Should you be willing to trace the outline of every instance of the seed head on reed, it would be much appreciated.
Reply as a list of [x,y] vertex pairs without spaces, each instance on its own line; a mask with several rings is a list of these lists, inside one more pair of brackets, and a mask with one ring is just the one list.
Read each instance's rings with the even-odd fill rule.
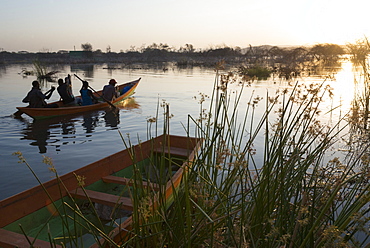
[[147,117],[147,122],[150,123],[155,123],[157,121],[156,117]]
[[149,196],[145,197],[143,197],[140,201],[138,208],[138,212],[143,220],[148,220],[152,215],[152,213],[150,207],[150,201],[151,201]]
[[53,166],[53,163],[52,158],[51,158],[47,156],[42,155],[44,156],[42,156],[43,158],[42,162],[47,165],[52,166]]
[[364,167],[363,168],[365,167],[366,169],[366,171],[368,171],[366,174],[370,173],[370,171],[368,167],[370,164],[370,158],[369,154],[363,154],[365,155],[361,156],[361,161]]
[[[201,104],[204,102],[205,102],[206,99],[209,99],[209,96],[207,94],[199,92],[199,99],[198,103]],[[197,97],[198,96],[193,96],[193,100],[194,98],[196,101]]]
[[211,125],[214,123],[210,122],[212,115],[209,111],[208,109],[204,108],[202,108],[200,112],[199,118],[196,119],[196,120],[198,123],[207,122],[204,124],[212,126]]
[[26,161],[24,157],[23,156],[22,152],[18,151],[16,152],[15,152],[11,155],[17,156],[19,160],[18,163],[26,163]]
[[333,225],[330,225],[324,229],[322,234],[322,238],[324,242],[329,243],[336,247],[348,247],[346,243],[342,242],[344,241],[342,236],[341,235],[342,232],[339,230],[337,226]]
[[78,186],[80,187],[84,187],[85,185],[85,181],[86,177],[84,176],[79,175],[75,174],[76,180],[77,178]]
[[226,69],[225,68],[225,64],[226,64],[225,60],[221,60],[217,62],[215,66],[215,70],[216,72],[222,70]]

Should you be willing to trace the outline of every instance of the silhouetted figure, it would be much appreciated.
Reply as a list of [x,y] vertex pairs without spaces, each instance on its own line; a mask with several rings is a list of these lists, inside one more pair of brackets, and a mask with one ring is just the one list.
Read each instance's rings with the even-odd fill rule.
[[45,100],[50,98],[55,89],[56,88],[52,86],[50,90],[45,93],[42,93],[41,91],[39,82],[35,80],[35,81],[32,82],[32,88],[28,93],[26,97],[21,101],[24,103],[29,103],[28,107],[33,108],[43,108],[48,107],[52,108],[54,107],[58,107],[58,105],[56,104],[50,104],[48,105]]
[[58,82],[58,86],[57,90],[61,98],[61,99],[65,105],[71,104],[75,102],[75,99],[72,92],[72,88],[71,84],[70,75],[67,75],[69,76],[65,78],[65,82],[63,82],[63,79],[59,79]]
[[89,88],[89,85],[87,81],[83,81],[82,87],[80,91],[82,103],[82,107],[83,106],[91,105],[97,102],[97,99]]
[[116,91],[115,84],[117,83],[114,78],[109,81],[109,84],[104,86],[103,88],[102,95],[103,99],[108,101],[112,101],[114,98],[118,97],[118,95]]

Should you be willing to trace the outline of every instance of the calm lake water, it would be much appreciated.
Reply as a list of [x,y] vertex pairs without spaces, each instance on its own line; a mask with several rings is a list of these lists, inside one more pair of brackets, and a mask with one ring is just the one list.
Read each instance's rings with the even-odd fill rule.
[[[192,115],[195,119],[199,116],[200,106],[198,102],[199,97],[194,99],[200,93],[211,94],[216,74],[212,69],[179,69],[171,66],[166,70],[149,68],[123,69],[118,66],[109,70],[107,65],[74,65],[50,67],[47,71],[58,70],[57,77],[64,77],[68,74],[77,74],[82,78],[86,79],[94,89],[99,90],[112,78],[121,83],[141,78],[141,82],[137,88],[134,97],[122,103],[120,107],[119,117],[115,119],[108,109],[75,116],[36,121],[25,115],[20,119],[16,119],[11,116],[16,110],[15,106],[26,106],[21,101],[30,89],[35,76],[23,77],[20,73],[23,69],[32,70],[32,65],[13,65],[0,67],[0,185],[0,200],[8,197],[37,185],[37,181],[24,164],[18,163],[18,158],[11,154],[20,150],[41,181],[51,180],[52,174],[48,171],[48,166],[42,163],[43,155],[51,157],[59,175],[67,173],[125,148],[118,130],[125,136],[130,135],[132,143],[136,143],[140,140],[146,140],[147,136],[148,118],[156,116],[158,104],[164,101],[170,105],[170,111],[173,116],[170,121],[170,134],[186,135],[183,125],[187,126],[188,115]],[[346,62],[333,79],[328,81],[334,89],[335,99],[326,101],[322,107],[328,110],[339,103],[344,107],[339,110],[330,114],[332,119],[335,114],[338,119],[342,113],[346,111],[353,96],[353,76],[351,64]],[[276,89],[286,87],[289,83],[271,79],[254,83],[244,91],[243,102],[247,103],[252,93],[264,97],[267,91],[274,93]],[[322,77],[298,78],[297,80],[308,83],[324,81]],[[81,83],[77,78],[72,77],[74,95],[78,95]],[[43,88],[44,92],[57,83],[45,83]],[[50,101],[58,100],[59,96],[55,91]],[[164,112],[159,106],[159,115]],[[162,122],[158,121],[160,129],[162,129]]]

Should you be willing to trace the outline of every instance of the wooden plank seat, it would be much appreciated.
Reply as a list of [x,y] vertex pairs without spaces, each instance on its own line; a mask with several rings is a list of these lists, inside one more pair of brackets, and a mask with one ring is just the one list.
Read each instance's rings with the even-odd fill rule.
[[170,154],[174,156],[188,157],[191,152],[192,151],[187,149],[175,147],[159,147],[153,150],[153,151],[157,153],[163,153]]
[[[23,234],[20,234],[3,229],[0,229],[0,247],[6,248],[9,247],[30,247],[30,246],[26,238]],[[45,241],[37,239],[33,245],[35,245],[32,247],[50,247],[50,242]],[[31,242],[34,241],[34,238],[30,237],[28,237]],[[57,245],[55,246],[59,248],[63,246]]]
[[106,193],[99,192],[85,189],[87,196],[85,194],[81,188],[79,188],[76,190],[69,191],[71,195],[77,198],[84,199],[88,199],[88,198],[93,202],[97,203],[114,207],[118,205],[119,205],[121,209],[130,210],[128,211],[133,211],[133,204],[130,198],[126,197],[122,197]]
[[[107,183],[113,183],[125,185],[129,186],[133,186],[135,182],[133,179],[126,178],[109,175],[104,177],[103,176],[102,180]],[[137,182],[138,185],[142,185],[144,187],[148,187],[154,190],[154,191],[158,191],[160,190],[160,186],[159,184],[142,181],[143,182]]]

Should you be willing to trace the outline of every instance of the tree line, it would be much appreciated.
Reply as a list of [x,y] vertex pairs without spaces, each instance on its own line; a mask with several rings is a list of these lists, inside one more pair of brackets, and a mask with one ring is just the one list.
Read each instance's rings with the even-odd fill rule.
[[[248,48],[234,47],[230,47],[225,45],[204,49],[197,49],[191,44],[186,44],[177,49],[176,48],[165,43],[154,43],[150,45],[138,47],[132,46],[128,50],[118,52],[120,53],[111,52],[111,48],[108,44],[106,51],[107,54],[148,55],[152,57],[163,58],[169,57],[171,55],[187,55],[209,57],[244,57],[256,60],[263,59],[279,58],[281,60],[295,60],[299,59],[301,60],[314,59],[320,61],[331,61],[346,53],[345,47],[335,44],[317,44],[311,47],[282,47],[265,45],[263,46],[249,46]],[[94,51],[92,46],[90,43],[81,44],[82,51],[88,52],[92,52],[96,54],[104,54],[102,50],[98,49]]]
[[0,64],[15,63],[24,63],[38,61],[45,64],[56,63],[60,64],[77,63],[120,63],[125,66],[129,66],[138,63],[158,63],[171,62],[178,66],[214,66],[222,60],[225,65],[234,66],[239,66],[240,71],[259,71],[261,68],[270,72],[277,71],[282,75],[297,75],[308,68],[314,68],[319,66],[332,65],[338,62],[343,54],[347,53],[346,47],[334,44],[317,44],[311,47],[282,47],[265,45],[263,46],[250,46],[245,48],[237,47],[230,47],[225,45],[203,49],[197,49],[191,44],[186,44],[177,49],[165,43],[154,43],[148,46],[142,46],[137,48],[132,46],[127,51],[113,52],[108,44],[105,52],[99,49],[95,50],[90,43],[83,43],[80,51],[69,51],[61,50],[57,52],[49,52],[44,51],[36,53],[30,53],[24,52],[20,53],[8,52],[4,51],[0,52]]
[[311,47],[282,47],[265,45],[263,46],[250,46],[246,48],[236,47],[230,47],[225,45],[206,49],[197,49],[191,44],[186,44],[177,49],[165,43],[154,43],[148,46],[142,46],[137,48],[132,46],[128,50],[117,53],[111,51],[111,47],[107,46],[106,53],[99,49],[93,51],[93,46],[89,43],[81,44],[81,49],[86,52],[91,53],[96,57],[124,58],[133,61],[137,60],[149,62],[175,62],[179,65],[200,65],[208,63],[213,64],[221,60],[225,61],[226,63],[233,64],[247,63],[250,64],[258,64],[262,66],[278,64],[295,65],[304,63],[319,64],[326,64],[335,63],[342,55],[347,53],[346,47],[335,44],[317,44]]

